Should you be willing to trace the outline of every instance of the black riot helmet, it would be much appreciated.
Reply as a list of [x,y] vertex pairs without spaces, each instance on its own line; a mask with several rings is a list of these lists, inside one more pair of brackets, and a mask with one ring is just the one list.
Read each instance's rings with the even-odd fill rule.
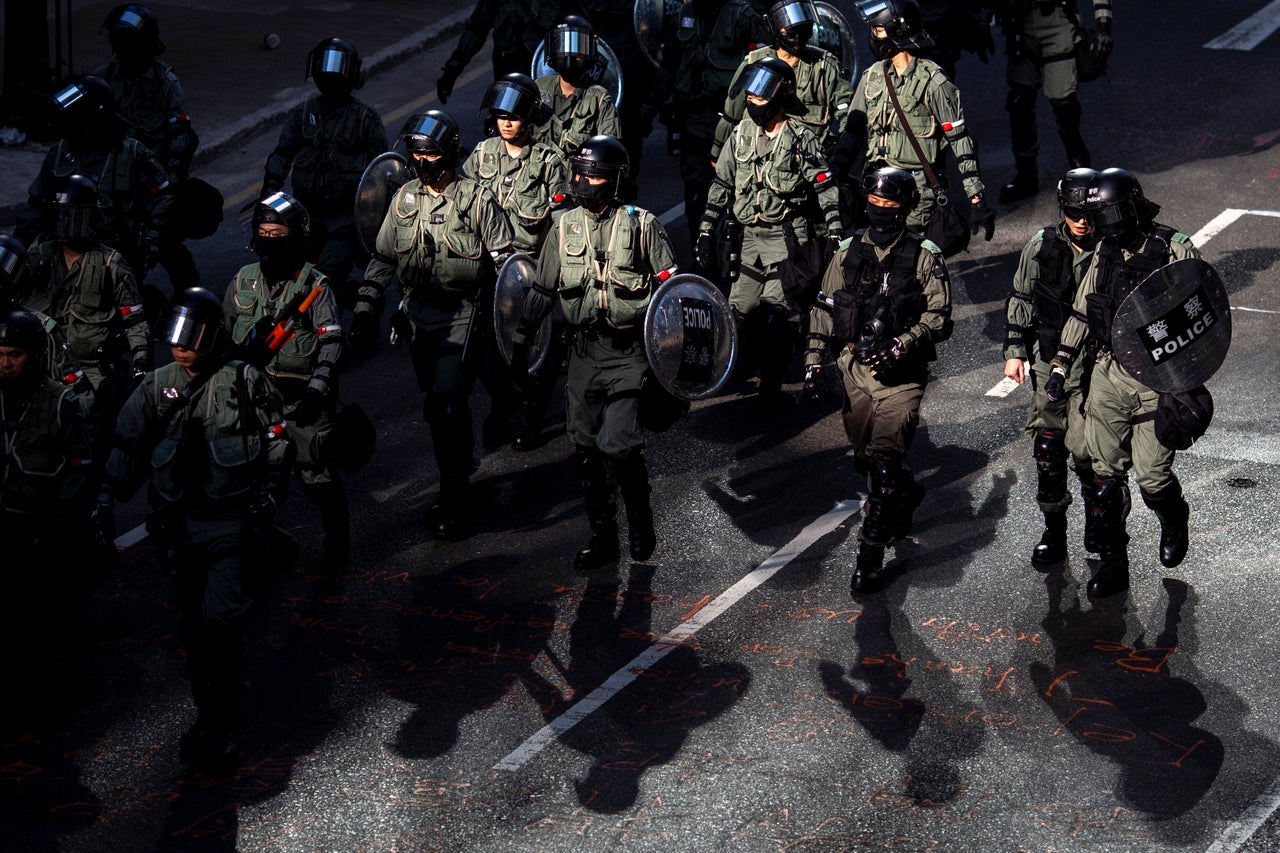
[[920,198],[919,189],[911,173],[899,168],[886,167],[867,174],[863,177],[862,190],[867,197],[873,195],[888,200],[898,202],[905,211],[917,208]]
[[48,338],[42,322],[36,314],[21,308],[15,308],[0,313],[0,347],[6,347],[26,350],[28,354],[27,372],[42,370]]
[[185,349],[202,352],[212,350],[226,339],[221,301],[210,291],[202,287],[190,287],[182,290],[175,299],[163,337],[164,343]]
[[819,19],[813,0],[779,0],[770,7],[767,15],[776,45],[781,47],[791,54],[796,55],[804,50],[812,36],[814,29]]
[[80,174],[71,174],[54,194],[51,212],[52,219],[50,229],[52,236],[56,239],[65,240],[74,246],[85,246],[91,243],[100,220],[99,193],[96,184],[89,178]]
[[[588,139],[569,159],[571,175],[570,192],[585,208],[598,210],[616,199],[619,188],[629,169],[629,158],[625,146],[616,138],[605,135],[597,135]],[[606,178],[605,184],[593,185],[587,178]]]
[[856,0],[857,12],[868,27],[883,27],[886,31],[885,39],[878,39],[872,34],[869,43],[873,54],[885,60],[898,51],[917,51],[933,47],[935,41],[923,28],[921,9],[915,0]]
[[115,99],[109,84],[100,77],[89,75],[72,81],[53,95],[54,121],[62,133],[69,138],[94,142],[99,146],[116,143],[115,134],[110,132],[117,127]]
[[158,20],[150,8],[143,4],[119,4],[109,12],[98,33],[106,33],[115,56],[124,65],[141,65],[164,52],[165,47],[160,38]]
[[[250,245],[259,259],[264,275],[273,282],[294,277],[306,258],[306,250],[310,227],[308,211],[297,199],[283,192],[275,192],[258,201],[253,208]],[[289,234],[282,236],[261,236],[258,228],[266,222],[288,226]]]
[[1057,197],[1060,206],[1064,208],[1082,208],[1086,202],[1090,183],[1098,175],[1097,171],[1090,168],[1076,168],[1068,171],[1059,181],[1057,185]]
[[305,79],[314,79],[317,87],[325,95],[345,95],[364,84],[361,70],[361,60],[355,47],[349,40],[333,37],[322,40],[308,53]]
[[1127,170],[1119,168],[1109,168],[1097,173],[1090,182],[1084,207],[1084,211],[1089,223],[1099,238],[1115,238],[1125,246],[1138,236],[1139,229],[1150,225],[1160,207],[1147,201],[1137,178]]
[[788,62],[776,57],[767,57],[754,62],[745,69],[739,82],[735,85],[733,95],[753,95],[764,100],[766,104],[760,105],[746,101],[745,109],[754,122],[763,127],[780,112],[797,105],[796,96],[796,78],[794,70]]
[[532,78],[523,73],[509,73],[494,81],[487,89],[478,113],[482,117],[491,117],[496,118],[501,115],[515,116],[527,125],[531,122],[534,112],[541,100],[540,94]]
[[[404,143],[419,177],[424,184],[435,184],[449,171],[456,169],[461,160],[462,142],[460,130],[455,120],[442,110],[430,110],[425,113],[412,116],[407,120],[399,137]],[[412,155],[440,154],[440,159],[433,161],[421,160]]]
[[580,86],[589,81],[589,74],[597,62],[599,52],[594,30],[589,21],[579,15],[568,15],[546,36],[546,52],[549,65],[573,86]]
[[19,239],[9,235],[0,235],[0,305],[22,301],[29,291],[30,283],[28,255],[25,247]]

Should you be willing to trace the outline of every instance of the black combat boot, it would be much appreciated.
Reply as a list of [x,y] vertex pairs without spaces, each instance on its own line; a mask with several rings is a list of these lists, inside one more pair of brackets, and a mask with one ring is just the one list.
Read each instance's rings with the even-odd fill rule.
[[469,536],[469,519],[466,509],[466,497],[468,482],[466,476],[450,475],[441,477],[439,502],[429,507],[425,513],[424,524],[436,537],[450,541],[462,541]]
[[1082,110],[1077,95],[1073,94],[1067,98],[1059,100],[1051,100],[1051,105],[1057,124],[1058,134],[1065,147],[1068,161],[1071,168],[1088,168],[1091,164],[1091,158],[1080,131]]
[[1036,195],[1040,190],[1037,171],[1037,162],[1035,157],[1016,157],[1015,162],[1015,174],[1010,182],[1001,187],[998,197],[1001,202],[1008,203]]
[[603,456],[594,448],[577,447],[575,451],[575,463],[579,479],[583,487],[587,513],[591,534],[587,547],[575,555],[575,569],[580,572],[590,572],[616,562],[620,556],[616,518],[617,508],[614,493],[614,485]]
[[643,561],[651,557],[656,547],[656,536],[650,502],[651,491],[643,451],[638,449],[610,461],[623,499],[628,521],[628,540],[630,556],[633,560]]
[[1065,512],[1045,512],[1045,530],[1038,544],[1034,547],[1031,559],[1033,566],[1040,567],[1045,567],[1059,564],[1067,558],[1067,521]]
[[878,588],[883,577],[884,551],[884,546],[873,544],[864,541],[859,543],[859,548],[855,565],[851,578],[850,587],[851,594],[856,596],[863,593],[872,592]]
[[[237,770],[240,760],[238,733],[242,687],[241,678],[243,654],[243,621],[237,619],[225,624],[205,623],[199,627],[204,654],[198,669],[193,665],[193,693],[200,702],[197,724],[180,739],[179,750],[194,770],[218,777],[230,776]],[[204,685],[198,694],[195,687],[197,677]]]
[[1189,507],[1182,493],[1180,485],[1175,483],[1158,493],[1141,492],[1144,502],[1156,515],[1161,524],[1160,545],[1160,561],[1163,566],[1170,568],[1178,566],[1186,556],[1189,544]]
[[306,491],[319,510],[324,531],[324,540],[321,570],[329,574],[341,574],[347,567],[350,549],[350,523],[347,497],[342,484],[335,473],[333,480],[308,486]]
[[1095,476],[1091,468],[1077,470],[1077,475],[1080,481],[1081,495],[1084,508],[1084,522],[1083,543],[1086,551],[1096,553],[1100,550],[1101,542],[1099,513],[1097,505]]

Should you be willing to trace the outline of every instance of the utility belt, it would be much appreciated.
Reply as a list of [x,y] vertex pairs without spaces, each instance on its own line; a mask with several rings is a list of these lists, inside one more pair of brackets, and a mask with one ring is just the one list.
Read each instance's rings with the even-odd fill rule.
[[581,340],[593,342],[604,341],[620,348],[624,348],[640,342],[642,335],[642,328],[637,326],[621,329],[614,327],[603,321],[596,321],[591,323],[567,327],[567,336],[571,343]]

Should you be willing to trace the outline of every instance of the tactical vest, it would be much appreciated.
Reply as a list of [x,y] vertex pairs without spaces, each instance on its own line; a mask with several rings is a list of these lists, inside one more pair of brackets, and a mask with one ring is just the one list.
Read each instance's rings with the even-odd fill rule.
[[331,202],[351,198],[368,163],[368,143],[365,127],[370,108],[354,98],[336,109],[329,107],[321,96],[312,96],[299,107],[300,138],[303,144],[293,163],[292,179],[295,195],[306,203]]
[[713,101],[717,111],[733,79],[733,75],[742,59],[744,46],[737,38],[737,21],[751,14],[740,1],[731,0],[720,5],[709,30],[689,5],[682,6],[677,13],[673,37],[679,46],[681,61],[676,73],[675,90],[683,101]]
[[[887,329],[882,341],[899,335],[919,322],[927,306],[922,284],[917,276],[917,262],[923,238],[913,232],[905,232],[882,263],[877,259],[874,245],[863,240],[864,231],[858,231],[852,238],[842,263],[844,288],[832,296],[834,302],[832,339],[842,344],[856,342],[873,318],[879,317]],[[920,341],[908,356],[920,366],[937,358],[934,340],[930,336]]]
[[594,84],[576,89],[557,110],[555,101],[561,97],[559,75],[549,75],[539,78],[535,81],[550,117],[545,123],[534,126],[533,133],[535,139],[551,145],[567,158],[577,151],[587,139],[600,132],[600,114],[606,103],[612,103],[610,94],[601,86]]
[[[424,211],[424,200],[433,198],[422,188],[419,180],[413,179],[397,192],[391,206],[393,219],[395,260],[399,281],[410,297],[428,299],[432,293],[441,293],[458,297],[474,295],[492,266],[484,249],[480,228],[479,205],[486,190],[472,179],[460,177],[455,180],[456,189],[443,214],[429,214]],[[443,216],[443,222],[428,221],[434,216]]]
[[125,138],[117,149],[97,158],[87,161],[72,153],[65,139],[58,141],[52,171],[55,177],[62,179],[76,173],[82,174],[94,181],[99,193],[99,204],[107,224],[111,224],[112,216],[126,212],[116,210],[117,205],[129,206],[134,191],[136,171],[135,165],[140,145],[139,141],[133,138]]
[[757,152],[757,139],[763,136],[763,131],[751,120],[739,122],[733,133],[734,179],[734,194],[733,211],[735,219],[746,225],[786,223],[804,215],[806,202],[810,201],[812,184],[805,176],[805,159],[797,126],[788,121],[784,123],[778,136],[769,142],[772,148],[763,154]]
[[[805,54],[793,68],[796,78],[796,96],[805,108],[805,115],[796,117],[809,127],[820,142],[826,139],[833,116],[830,102],[832,98],[830,80],[840,78],[838,63],[830,54],[820,48],[808,47]],[[750,52],[741,61],[743,69],[755,61],[766,58],[778,58],[777,48],[771,46],[758,48]]]
[[515,171],[503,175],[503,163],[506,158],[501,137],[493,137],[483,141],[477,148],[477,165],[473,177],[493,192],[511,222],[516,237],[515,246],[517,250],[528,252],[536,251],[547,229],[551,216],[549,175],[551,164],[559,157],[553,148],[540,143],[529,142],[528,153],[518,160]]
[[[864,74],[867,123],[867,163],[883,162],[894,167],[917,171],[922,167],[889,95],[885,78],[886,68],[893,65],[888,60],[871,65]],[[915,68],[909,78],[895,83],[895,89],[904,114],[925,158],[931,165],[939,161],[944,141],[944,134],[929,103],[929,97],[945,77],[937,64],[917,56]]]
[[130,125],[130,134],[156,153],[160,152],[166,140],[168,122],[173,111],[170,106],[180,100],[174,91],[180,84],[170,65],[156,58],[139,78],[126,78],[120,74],[120,64],[114,60],[94,72],[109,83],[116,100],[116,110]]
[[559,293],[566,322],[572,326],[586,326],[602,318],[612,328],[627,329],[642,325],[651,293],[649,286],[648,251],[644,237],[645,227],[653,217],[650,212],[628,205],[615,207],[607,227],[608,242],[602,246],[593,244],[589,214],[581,208],[570,209],[558,220],[560,275]]
[[1074,269],[1074,250],[1058,231],[1055,225],[1043,228],[1041,245],[1035,257],[1038,268],[1038,274],[1031,298],[1040,353],[1047,359],[1056,351],[1061,332],[1071,312],[1075,292]]
[[[66,455],[62,415],[65,406],[78,406],[73,392],[50,379],[43,379],[28,400],[24,412],[8,411],[8,404],[0,408],[0,436],[3,440],[0,474],[4,479],[0,487],[0,508],[7,512],[41,515],[42,519],[49,517],[51,507],[62,507],[62,485],[71,465],[89,465],[89,459],[69,459]],[[11,405],[14,401],[10,395],[0,395],[0,401]]]
[[1103,350],[1110,348],[1112,324],[1117,310],[1126,297],[1150,274],[1167,263],[1170,253],[1170,245],[1176,230],[1164,225],[1154,224],[1139,251],[1125,259],[1121,249],[1111,240],[1103,240],[1097,250],[1096,288],[1086,296],[1088,329]]
[[[219,502],[232,502],[248,494],[257,481],[264,464],[264,425],[260,424],[245,382],[239,380],[242,362],[232,361],[223,367],[198,390],[192,400],[172,418],[164,435],[160,436],[151,456],[151,484],[160,497],[171,504],[187,498],[189,506],[206,506]],[[174,362],[156,369],[152,382],[153,404],[157,420],[162,423],[182,390],[191,380],[185,370]]]
[[75,359],[83,364],[96,365],[128,351],[130,346],[123,338],[122,308],[137,310],[135,306],[117,305],[114,282],[123,258],[118,253],[101,246],[85,253],[79,260],[79,275],[73,286],[67,283],[70,272],[63,263],[61,245],[51,241],[41,245],[41,264],[62,265],[56,272],[48,271],[51,283],[61,281],[58,291],[50,291],[50,313],[65,331],[66,340]]
[[[234,304],[237,310],[232,331],[234,341],[242,342],[258,322],[266,318],[274,318],[285,305],[299,293],[308,293],[318,285],[327,285],[327,278],[309,263],[305,263],[296,279],[288,283],[274,296],[267,296],[272,286],[262,274],[260,264],[250,264],[239,271],[232,284]],[[286,342],[267,365],[265,371],[270,377],[291,380],[311,380],[322,344],[310,312],[300,314],[294,329],[295,335]]]

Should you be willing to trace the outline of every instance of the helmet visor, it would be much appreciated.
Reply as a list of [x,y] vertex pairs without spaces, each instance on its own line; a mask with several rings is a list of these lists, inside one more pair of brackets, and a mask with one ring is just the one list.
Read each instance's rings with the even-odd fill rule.
[[97,211],[96,206],[83,204],[55,203],[53,214],[52,232],[54,237],[58,239],[79,239],[93,237]]
[[773,8],[770,12],[771,19],[777,28],[792,28],[806,23],[811,25],[817,22],[818,18],[816,8],[811,0],[794,0]]
[[307,214],[298,201],[283,192],[276,192],[261,200],[255,209],[254,227],[265,222],[283,224],[292,228],[296,225],[306,226]]
[[866,24],[874,26],[878,25],[883,26],[883,21],[889,19],[884,17],[887,12],[891,19],[893,12],[891,5],[885,0],[856,0],[856,7],[859,15]]
[[28,260],[25,252],[20,252],[7,245],[0,245],[0,281],[15,285],[26,277],[28,266]]
[[72,83],[54,94],[53,99],[58,110],[68,110],[87,96],[87,92],[77,83]]
[[1131,202],[1118,202],[1101,205],[1092,205],[1085,208],[1085,213],[1090,225],[1101,232],[1112,233],[1118,233],[1123,231],[1131,224],[1136,222],[1136,212]]
[[196,351],[208,349],[215,331],[210,324],[199,318],[184,306],[179,306],[174,309],[164,335],[164,339],[167,344],[185,349]]
[[358,60],[350,52],[334,47],[327,47],[313,57],[311,73],[316,76],[323,74],[334,74],[353,81],[358,77]]
[[128,29],[141,33],[146,25],[146,18],[131,8],[125,8],[112,24],[112,29]]
[[594,58],[596,54],[595,42],[593,34],[579,29],[569,28],[560,28],[553,33],[550,53],[554,56],[579,56],[589,58]]
[[748,95],[754,95],[768,102],[772,102],[784,89],[788,87],[789,81],[765,66],[755,65],[748,68],[744,79],[740,86],[742,92]]
[[407,121],[401,135],[410,153],[447,153],[452,144],[456,139],[455,129],[449,124],[434,116],[422,115],[412,117]]
[[532,111],[533,97],[528,93],[509,85],[495,85],[487,91],[480,111],[480,115],[493,114],[510,114],[527,121]]

